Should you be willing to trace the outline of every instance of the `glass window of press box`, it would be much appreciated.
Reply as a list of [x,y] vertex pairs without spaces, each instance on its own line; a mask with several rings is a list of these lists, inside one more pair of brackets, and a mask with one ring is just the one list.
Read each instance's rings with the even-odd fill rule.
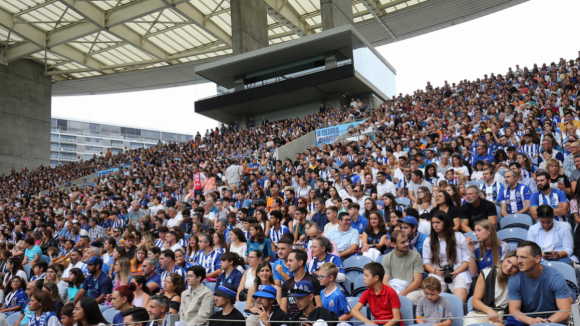
[[369,48],[359,39],[353,34],[352,37],[352,45],[355,70],[387,96],[391,97],[396,95],[395,78],[394,72]]

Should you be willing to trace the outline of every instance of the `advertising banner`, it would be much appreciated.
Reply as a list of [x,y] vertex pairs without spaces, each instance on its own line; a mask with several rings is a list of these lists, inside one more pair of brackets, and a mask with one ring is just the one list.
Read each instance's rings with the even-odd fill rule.
[[358,121],[340,125],[319,129],[316,130],[316,145],[317,147],[323,144],[330,144],[335,142],[337,137],[348,131],[349,128],[356,126],[365,121],[363,120]]

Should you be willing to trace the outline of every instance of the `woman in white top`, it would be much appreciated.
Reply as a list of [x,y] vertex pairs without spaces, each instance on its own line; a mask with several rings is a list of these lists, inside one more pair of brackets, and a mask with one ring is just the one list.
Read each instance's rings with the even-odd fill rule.
[[307,197],[309,192],[311,188],[308,184],[305,178],[301,176],[299,179],[299,188],[296,190],[299,197]]
[[403,148],[402,146],[399,142],[396,146],[396,150],[393,154],[398,160],[399,158],[399,157],[407,153],[403,150]]
[[329,187],[328,194],[329,194],[329,198],[326,200],[325,205],[326,208],[333,206],[333,198],[338,197],[338,192],[335,187],[331,186],[333,187]]
[[469,176],[469,170],[464,164],[464,162],[460,154],[456,153],[452,155],[452,165],[451,169],[461,172],[464,176]]
[[136,288],[134,292],[134,297],[132,303],[135,307],[146,307],[150,299],[150,289],[146,285],[147,282],[145,277],[142,275],[135,275],[130,282],[135,284]]
[[251,268],[245,271],[243,275],[238,289],[238,293],[236,301],[247,301],[247,296],[248,290],[254,283],[256,276],[257,268],[263,259],[263,253],[259,250],[253,250],[249,252],[247,259],[247,263]]
[[233,228],[233,229],[229,231],[229,234],[231,242],[230,244],[229,251],[232,252],[237,253],[240,258],[244,258],[245,256],[247,245],[247,240],[243,233],[243,231],[239,228]]
[[432,203],[432,198],[431,193],[427,187],[422,186],[417,189],[417,202],[413,203],[413,208],[417,210],[419,214],[418,219],[419,224],[418,231],[422,233],[428,234],[431,232],[431,228],[429,220],[429,214],[433,208]]
[[9,283],[10,279],[14,276],[18,276],[22,278],[27,284],[28,280],[28,277],[21,264],[21,260],[13,257],[8,259],[5,266],[6,266],[6,270],[8,271],[5,275],[3,280],[5,288],[9,289],[10,288],[11,288]]
[[[423,247],[423,262],[425,270],[435,277],[439,279],[441,283],[443,292],[450,288],[452,293],[462,299],[465,304],[467,301],[467,296],[472,280],[470,272],[468,270],[469,266],[470,254],[465,237],[462,233],[453,231],[454,222],[445,211],[437,211],[432,218],[431,225],[432,226],[430,235],[425,239]],[[452,278],[451,283],[446,283],[444,279],[445,273],[444,267],[448,267],[452,270],[450,274]]]
[[69,302],[68,297],[68,290],[69,284],[61,279],[61,272],[58,266],[48,266],[46,273],[46,282],[52,282],[56,284],[58,288],[61,299],[65,303]]

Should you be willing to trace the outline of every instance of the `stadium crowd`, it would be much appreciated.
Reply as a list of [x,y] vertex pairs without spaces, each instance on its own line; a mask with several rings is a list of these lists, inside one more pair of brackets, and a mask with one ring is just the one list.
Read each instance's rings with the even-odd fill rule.
[[[567,322],[579,288],[576,276],[580,254],[580,186],[580,108],[578,72],[579,59],[508,70],[506,74],[490,74],[471,82],[465,80],[435,88],[429,82],[424,90],[393,98],[374,109],[355,98],[338,109],[322,102],[319,112],[305,117],[272,122],[251,120],[247,130],[235,124],[209,130],[185,144],[170,143],[63,165],[20,171],[1,176],[0,224],[0,314],[14,325],[93,325],[139,322],[156,326],[169,314],[178,314],[186,325],[271,325],[290,320],[333,325],[353,320],[394,326],[402,318],[415,318],[415,322],[451,326],[454,303],[470,303],[463,324],[489,323],[512,326]],[[275,149],[317,129],[356,121],[361,123],[349,131],[354,138],[310,148],[292,158],[275,159]],[[76,186],[66,184],[102,169],[123,166],[119,171]],[[404,309],[407,303],[416,306],[416,316]]]

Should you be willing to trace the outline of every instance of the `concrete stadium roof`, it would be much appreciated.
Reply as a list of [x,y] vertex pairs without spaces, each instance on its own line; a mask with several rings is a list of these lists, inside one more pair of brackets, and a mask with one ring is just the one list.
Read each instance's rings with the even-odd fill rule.
[[[54,82],[52,95],[59,96],[115,93],[195,84],[195,66],[232,55],[232,24],[229,0],[3,0],[0,4],[0,63],[6,64],[17,59],[26,58],[43,64]],[[527,1],[520,0],[356,0],[352,2],[354,26],[375,47],[427,33],[484,16]],[[269,44],[275,44],[321,32],[322,20],[319,0],[263,0],[267,3]]]

